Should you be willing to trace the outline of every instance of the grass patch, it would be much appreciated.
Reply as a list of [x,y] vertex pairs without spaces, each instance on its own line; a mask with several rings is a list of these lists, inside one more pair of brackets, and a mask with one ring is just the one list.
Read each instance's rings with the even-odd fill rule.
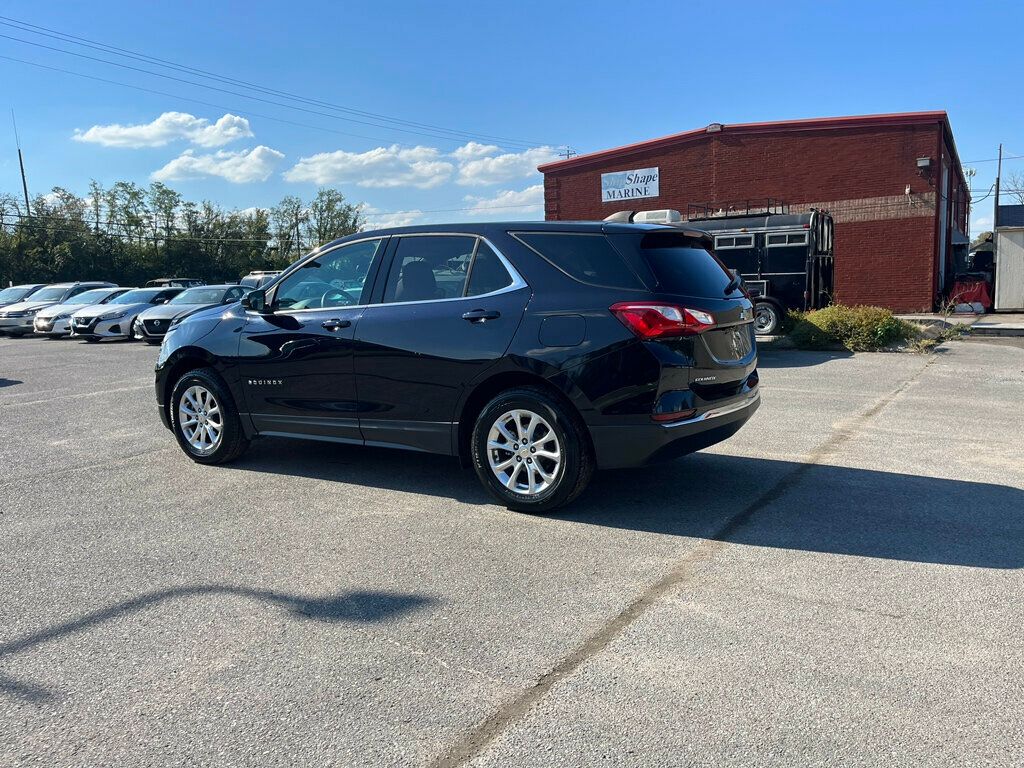
[[891,311],[879,307],[835,305],[806,313],[790,312],[790,319],[793,326],[790,337],[795,346],[802,349],[832,349],[841,347],[854,352],[877,351],[905,345],[918,339],[921,331],[912,324],[895,317]]

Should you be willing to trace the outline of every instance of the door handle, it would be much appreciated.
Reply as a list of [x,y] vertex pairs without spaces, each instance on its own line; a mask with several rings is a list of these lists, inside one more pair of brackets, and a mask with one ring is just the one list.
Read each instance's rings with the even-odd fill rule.
[[462,316],[463,319],[474,323],[478,323],[499,318],[500,316],[500,312],[493,310],[476,309],[464,313]]
[[352,321],[335,318],[322,321],[321,326],[325,329],[331,331],[336,331],[341,329],[350,327]]

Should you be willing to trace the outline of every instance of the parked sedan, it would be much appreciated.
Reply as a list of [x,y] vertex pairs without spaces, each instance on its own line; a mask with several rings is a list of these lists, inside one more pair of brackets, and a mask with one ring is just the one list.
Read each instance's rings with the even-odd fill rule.
[[95,288],[106,287],[117,287],[113,283],[101,282],[68,282],[48,285],[32,293],[25,299],[0,310],[0,332],[18,336],[34,332],[34,318],[37,312],[48,307],[65,302],[77,295]]
[[165,304],[147,309],[138,315],[133,324],[133,337],[151,344],[159,344],[174,318],[183,316],[197,310],[219,305],[231,304],[243,297],[250,290],[243,286],[226,284],[188,288]]
[[164,304],[184,290],[181,286],[170,288],[140,288],[132,289],[104,304],[87,307],[74,313],[71,318],[72,336],[84,338],[87,342],[95,342],[105,338],[130,339],[131,327],[136,316],[143,311],[157,305]]
[[87,307],[103,305],[131,289],[122,287],[115,288],[98,288],[81,293],[60,304],[50,306],[40,310],[35,314],[34,323],[34,333],[54,338],[71,335],[71,317],[74,313]]
[[0,308],[23,301],[36,291],[44,287],[47,284],[20,284],[22,285],[11,286],[0,290]]

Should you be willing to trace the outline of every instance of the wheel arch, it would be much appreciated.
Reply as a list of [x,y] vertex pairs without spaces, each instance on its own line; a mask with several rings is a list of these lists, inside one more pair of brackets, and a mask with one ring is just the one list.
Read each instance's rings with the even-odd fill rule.
[[[220,377],[228,394],[232,399],[236,411],[241,411],[238,395],[215,356],[208,351],[199,347],[184,347],[175,351],[171,359],[166,362],[163,367],[164,372],[161,385],[161,404],[169,423],[171,395],[175,385],[180,378],[189,371],[204,368],[212,368]],[[242,418],[243,430],[248,434],[250,430],[247,420]]]
[[[454,452],[457,456],[462,466],[467,468],[472,465],[470,442],[476,419],[487,404],[500,393],[509,389],[525,386],[540,387],[578,417],[582,426],[586,427],[579,406],[558,387],[539,374],[518,370],[496,373],[476,384],[465,399],[458,413],[459,417],[454,436],[456,443]],[[583,430],[590,451],[594,451],[588,428]]]

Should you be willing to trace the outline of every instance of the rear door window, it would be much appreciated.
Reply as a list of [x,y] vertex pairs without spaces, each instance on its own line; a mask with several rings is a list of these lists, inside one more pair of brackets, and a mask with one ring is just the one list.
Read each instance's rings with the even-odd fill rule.
[[452,235],[428,235],[424,236],[404,236],[399,241],[390,269],[383,297],[383,303],[422,301],[457,298],[463,296],[476,242],[476,237]]
[[518,233],[514,236],[554,266],[577,281],[596,286],[631,289],[644,289],[641,280],[603,234],[565,233]]
[[649,266],[657,281],[659,289],[666,292],[684,295],[710,297],[724,297],[726,289],[732,280],[732,275],[722,263],[696,240],[681,234],[670,232],[653,232],[642,235],[628,235],[614,236],[616,244],[620,244],[620,238],[632,241],[632,247],[637,250]]

